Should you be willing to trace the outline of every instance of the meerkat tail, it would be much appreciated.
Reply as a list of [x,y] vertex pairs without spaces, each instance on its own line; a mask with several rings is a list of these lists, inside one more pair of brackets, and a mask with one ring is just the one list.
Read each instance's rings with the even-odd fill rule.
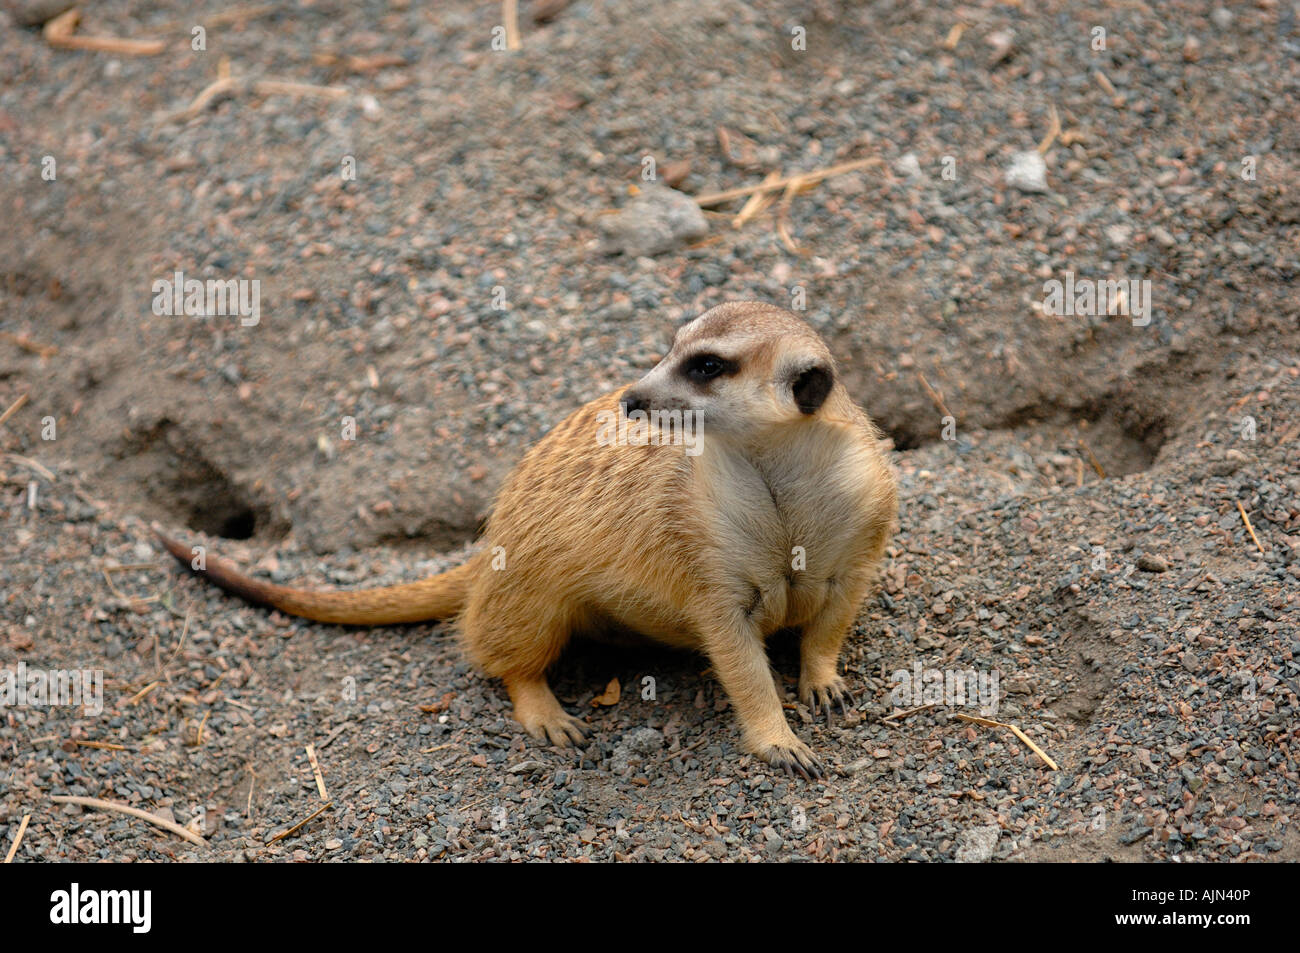
[[366,590],[306,590],[273,584],[251,577],[226,560],[207,554],[202,570],[194,567],[194,550],[167,535],[155,524],[153,530],[165,548],[187,568],[221,588],[251,603],[266,605],[287,613],[320,622],[357,625],[387,625],[442,619],[459,614],[466,602],[475,564],[474,560],[443,573],[416,582]]

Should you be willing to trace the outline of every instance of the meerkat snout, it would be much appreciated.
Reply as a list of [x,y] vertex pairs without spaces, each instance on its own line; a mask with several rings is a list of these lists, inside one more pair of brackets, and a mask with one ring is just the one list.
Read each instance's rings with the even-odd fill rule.
[[625,416],[638,412],[647,412],[651,409],[648,400],[634,391],[629,391],[624,395],[621,405],[623,412]]

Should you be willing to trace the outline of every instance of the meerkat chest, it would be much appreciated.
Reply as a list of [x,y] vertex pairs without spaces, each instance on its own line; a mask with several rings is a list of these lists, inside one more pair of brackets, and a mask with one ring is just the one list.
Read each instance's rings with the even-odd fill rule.
[[798,624],[814,614],[826,600],[830,584],[854,558],[862,535],[864,490],[852,454],[811,452],[817,448],[801,448],[809,452],[790,452],[759,460],[747,455],[702,454],[700,480],[710,505],[707,509],[719,570],[737,590],[739,600],[768,627]]

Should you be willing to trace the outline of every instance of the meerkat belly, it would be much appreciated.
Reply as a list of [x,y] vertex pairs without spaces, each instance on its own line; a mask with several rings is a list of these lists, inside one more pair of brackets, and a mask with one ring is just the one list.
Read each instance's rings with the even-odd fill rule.
[[745,605],[748,613],[765,637],[783,628],[799,627],[810,621],[820,613],[830,599],[834,584],[834,576],[821,572],[792,568],[791,563],[799,563],[800,556],[786,556],[780,563],[775,556],[766,571],[753,572],[747,578],[750,588]]
[[651,642],[678,648],[688,649],[698,647],[699,641],[686,614],[660,591],[639,586],[610,582],[599,595],[593,594],[590,623],[582,634],[599,641],[623,644]]

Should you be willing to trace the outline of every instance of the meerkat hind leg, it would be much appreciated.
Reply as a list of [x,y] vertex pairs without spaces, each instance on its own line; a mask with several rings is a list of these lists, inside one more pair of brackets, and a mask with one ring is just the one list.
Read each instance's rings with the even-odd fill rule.
[[503,680],[513,703],[515,719],[534,737],[561,747],[571,744],[580,745],[584,743],[591,729],[587,724],[565,711],[551,689],[545,675],[539,676],[505,676]]
[[549,668],[558,660],[571,637],[577,615],[570,606],[558,603],[542,610],[511,597],[512,593],[493,587],[471,595],[462,624],[462,636],[471,656],[487,674],[502,679],[512,701],[514,717],[533,738],[562,747],[583,742],[590,729],[586,724],[565,711],[550,688],[546,675]]

